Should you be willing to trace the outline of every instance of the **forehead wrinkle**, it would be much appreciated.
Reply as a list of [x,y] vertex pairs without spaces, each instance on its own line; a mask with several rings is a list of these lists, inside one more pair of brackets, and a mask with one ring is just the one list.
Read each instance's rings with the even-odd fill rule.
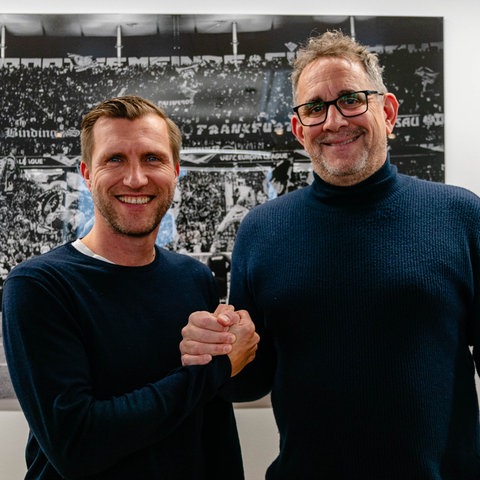
[[346,93],[350,93],[354,91],[366,89],[367,82],[366,73],[360,63],[351,61],[347,59],[335,57],[336,58],[320,58],[307,65],[301,75],[299,80],[298,87],[299,99],[304,96],[302,103],[307,103],[313,101],[331,101]]

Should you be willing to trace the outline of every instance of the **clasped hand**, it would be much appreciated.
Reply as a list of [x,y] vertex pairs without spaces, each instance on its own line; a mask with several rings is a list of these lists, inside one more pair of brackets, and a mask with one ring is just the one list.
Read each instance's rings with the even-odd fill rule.
[[254,324],[246,310],[235,311],[233,305],[220,304],[214,312],[199,311],[192,313],[189,317],[188,323],[182,330],[183,339],[180,344],[181,357],[183,366],[196,365],[203,365],[209,363],[214,355],[228,355],[232,368],[231,377],[235,376],[249,363],[255,358],[260,338],[256,332]]

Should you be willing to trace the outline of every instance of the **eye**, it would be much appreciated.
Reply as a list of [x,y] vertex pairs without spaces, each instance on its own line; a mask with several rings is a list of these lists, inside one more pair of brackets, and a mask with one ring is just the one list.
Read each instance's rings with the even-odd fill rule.
[[114,155],[109,158],[108,158],[107,162],[110,163],[118,163],[122,161],[124,159],[119,155]]
[[364,103],[358,93],[352,93],[343,96],[339,98],[338,103],[339,103],[341,107],[348,108],[355,108],[363,104]]
[[304,114],[309,116],[312,115],[317,115],[323,113],[325,110],[325,104],[326,103],[318,101],[320,102],[312,102],[304,106]]

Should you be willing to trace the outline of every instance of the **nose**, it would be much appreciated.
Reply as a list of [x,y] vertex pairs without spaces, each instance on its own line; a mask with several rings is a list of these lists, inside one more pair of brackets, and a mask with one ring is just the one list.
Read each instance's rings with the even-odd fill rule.
[[140,162],[129,162],[125,172],[123,181],[124,185],[131,187],[129,188],[137,189],[147,184],[148,182],[148,177],[145,172]]
[[323,124],[323,128],[329,130],[336,131],[343,126],[347,125],[348,121],[346,117],[344,117],[338,108],[334,103],[333,105],[329,105],[329,108],[328,108],[325,122]]

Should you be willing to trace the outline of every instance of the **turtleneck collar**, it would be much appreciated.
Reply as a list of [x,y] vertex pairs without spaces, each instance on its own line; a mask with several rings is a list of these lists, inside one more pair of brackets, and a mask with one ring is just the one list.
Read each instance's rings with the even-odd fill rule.
[[317,201],[334,206],[356,205],[370,203],[375,201],[385,196],[388,190],[392,188],[397,181],[398,178],[396,165],[391,165],[389,155],[380,169],[368,178],[356,185],[344,187],[330,184],[321,179],[315,172],[314,175],[314,181],[311,186],[311,191]]

